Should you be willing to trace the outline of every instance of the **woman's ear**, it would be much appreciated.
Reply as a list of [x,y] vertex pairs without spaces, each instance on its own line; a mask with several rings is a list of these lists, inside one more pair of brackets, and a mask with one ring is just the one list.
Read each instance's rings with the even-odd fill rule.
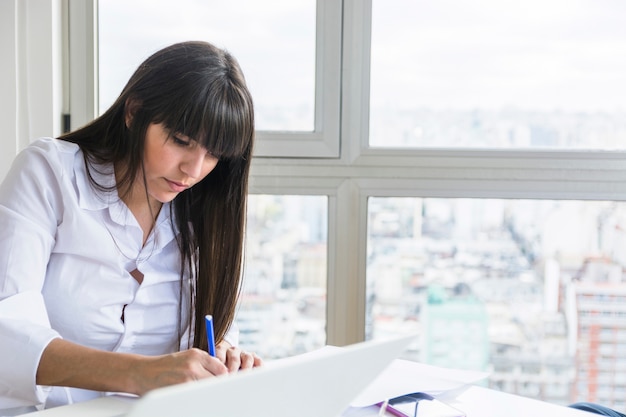
[[134,98],[130,97],[126,99],[124,112],[125,116],[125,123],[127,128],[130,128],[133,119],[136,112],[140,106],[140,102]]

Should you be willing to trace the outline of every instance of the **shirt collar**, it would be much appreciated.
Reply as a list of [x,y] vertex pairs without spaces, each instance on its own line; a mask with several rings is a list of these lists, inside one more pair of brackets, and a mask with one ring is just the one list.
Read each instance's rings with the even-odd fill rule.
[[[111,219],[121,225],[128,225],[130,221],[128,217],[131,213],[127,206],[120,199],[115,187],[115,176],[112,164],[90,164],[90,168],[89,172],[96,183],[101,185],[106,188],[112,188],[109,190],[101,190],[94,186],[90,181],[85,164],[82,151],[78,150],[74,162],[74,168],[76,183],[78,203],[80,208],[94,211],[108,209]],[[170,242],[177,235],[176,221],[170,222],[170,203],[164,203],[157,217],[155,227],[162,243]],[[174,231],[171,224],[174,224]]]
[[[115,176],[112,164],[90,164],[90,168],[88,174],[82,151],[78,151],[74,161],[74,168],[79,208],[90,210],[101,210],[108,207],[115,202],[120,200],[115,186]],[[104,190],[98,188],[91,183],[89,173],[94,181],[104,187]],[[105,190],[111,186],[111,190]]]

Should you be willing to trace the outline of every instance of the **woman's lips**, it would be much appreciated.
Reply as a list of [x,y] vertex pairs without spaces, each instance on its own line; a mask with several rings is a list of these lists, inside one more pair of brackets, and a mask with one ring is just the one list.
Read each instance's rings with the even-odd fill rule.
[[171,190],[175,192],[179,193],[189,188],[189,186],[179,182],[173,181],[166,179],[167,182]]

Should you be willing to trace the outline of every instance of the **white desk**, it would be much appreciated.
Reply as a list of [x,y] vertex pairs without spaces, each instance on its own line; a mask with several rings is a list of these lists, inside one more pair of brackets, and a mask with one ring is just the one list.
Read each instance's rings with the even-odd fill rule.
[[[590,417],[599,415],[583,411],[536,400],[476,386],[472,386],[461,394],[454,398],[440,398],[445,402],[465,412],[467,417]],[[351,410],[343,417],[371,417],[378,416],[378,407],[372,407],[367,409]]]
[[597,414],[582,411],[537,400],[501,392],[480,387],[474,386],[460,394],[451,404],[465,412],[468,417],[584,417],[597,416]]
[[[447,398],[443,400],[466,413],[467,417],[589,417],[598,415],[574,409],[519,396],[501,392],[476,386],[472,386],[454,398]],[[112,417],[121,415],[132,406],[132,400],[118,397],[104,397],[95,400],[27,414],[30,417]],[[344,417],[370,417],[378,416],[379,408],[373,407],[359,409],[353,409],[345,413]]]

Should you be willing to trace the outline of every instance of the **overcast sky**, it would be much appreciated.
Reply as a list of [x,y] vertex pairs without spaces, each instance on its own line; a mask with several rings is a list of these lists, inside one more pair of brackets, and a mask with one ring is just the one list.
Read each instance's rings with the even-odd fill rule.
[[400,102],[405,106],[468,108],[496,108],[509,105],[527,109],[550,110],[555,109],[583,111],[626,109],[626,2],[619,0],[397,0],[375,0],[373,13],[372,80],[373,100],[381,105]]
[[[626,0],[373,0],[371,92],[373,106],[385,106],[471,109],[510,106],[531,110],[602,111],[626,110]],[[174,1],[138,0],[102,0],[100,6],[101,104],[110,104],[138,64],[152,52],[172,42],[190,39],[205,39],[228,49],[240,60],[257,105],[278,105],[293,106],[313,100],[315,8],[314,0],[178,0]]]
[[237,58],[241,65],[256,103],[293,106],[300,102],[314,102],[315,30],[315,0],[174,0],[101,0],[99,8],[99,36],[101,103],[106,106],[110,105],[138,65],[153,52],[172,43],[187,40],[205,40],[227,49]]

